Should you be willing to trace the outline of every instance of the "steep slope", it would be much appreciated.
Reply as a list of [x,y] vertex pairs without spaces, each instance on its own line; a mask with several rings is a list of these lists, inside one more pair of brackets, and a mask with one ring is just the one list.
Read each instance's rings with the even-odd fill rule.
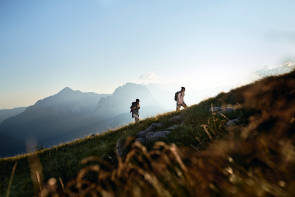
[[[110,131],[100,135],[92,136],[50,149],[45,149],[34,153],[12,158],[0,159],[0,173],[5,184],[0,185],[0,193],[6,191],[11,170],[17,161],[17,167],[11,190],[12,196],[32,196],[34,192],[30,171],[38,171],[45,183],[51,176],[65,184],[77,177],[77,173],[84,167],[85,159],[82,165],[81,160],[91,156],[96,156],[103,161],[102,166],[106,180],[102,179],[101,181],[113,181],[112,176],[108,179],[109,174],[122,177],[111,183],[118,189],[107,192],[118,192],[122,195],[139,192],[139,194],[150,194],[156,196],[177,196],[195,194],[190,196],[292,196],[294,180],[292,173],[295,169],[294,146],[294,118],[295,112],[293,107],[295,99],[295,71],[282,76],[271,77],[217,96],[202,102],[178,113],[174,112],[143,120],[138,124],[131,124],[116,130]],[[172,172],[167,171],[165,162],[159,163],[157,171],[147,171],[145,163],[166,160],[177,153],[174,147],[168,153],[163,144],[156,149],[153,153],[163,155],[159,157],[150,157],[153,161],[145,160],[148,152],[143,148],[135,147],[128,157],[135,160],[125,161],[124,154],[122,160],[127,163],[116,171],[117,163],[115,151],[118,143],[130,136],[137,138],[145,131],[156,133],[149,128],[156,123],[158,131],[164,131],[173,128],[169,135],[158,140],[164,141],[168,144],[175,143],[179,148],[183,148],[187,156],[178,155],[168,167]],[[124,167],[127,167],[137,162],[146,161],[141,165],[131,168],[133,175],[132,177]],[[164,172],[165,177],[172,177],[174,181],[155,179]],[[106,161],[114,165],[114,171],[110,171],[110,166],[104,165]],[[136,175],[137,170],[149,176]],[[87,161],[97,161],[95,157],[91,157]],[[39,164],[30,166],[27,161]],[[154,142],[146,145],[148,150]],[[33,166],[43,166],[42,170]],[[146,177],[153,179],[141,180]],[[61,190],[61,183],[57,182]],[[186,174],[184,178],[181,173]],[[125,151],[129,151],[127,146]]]

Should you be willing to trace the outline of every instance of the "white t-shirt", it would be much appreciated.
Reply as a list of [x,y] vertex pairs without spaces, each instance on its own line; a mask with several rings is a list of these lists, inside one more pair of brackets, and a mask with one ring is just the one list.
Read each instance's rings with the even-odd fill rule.
[[184,92],[180,92],[178,95],[177,102],[177,104],[183,104],[184,102],[184,96],[185,96]]

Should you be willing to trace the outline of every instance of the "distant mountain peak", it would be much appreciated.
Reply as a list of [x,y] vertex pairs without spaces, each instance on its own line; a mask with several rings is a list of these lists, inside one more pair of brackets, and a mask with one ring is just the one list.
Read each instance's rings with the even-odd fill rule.
[[66,87],[62,89],[58,94],[65,94],[74,92],[74,90],[70,89],[72,88]]
[[140,85],[135,83],[129,82],[126,83],[122,86],[135,86]]
[[139,84],[133,83],[128,82],[128,83],[125,84],[115,89],[115,90],[113,94],[114,95],[118,95],[116,96],[120,95],[123,96],[121,95],[126,95],[135,94],[139,92],[149,92],[147,88],[144,86]]
[[64,87],[66,88],[62,89],[62,91],[74,91],[69,87]]

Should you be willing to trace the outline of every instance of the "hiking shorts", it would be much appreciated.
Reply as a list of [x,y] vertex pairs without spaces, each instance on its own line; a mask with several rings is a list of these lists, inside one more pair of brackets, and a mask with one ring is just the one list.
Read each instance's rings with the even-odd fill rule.
[[177,102],[176,107],[185,107],[188,106],[184,103],[178,103]]
[[139,119],[139,114],[137,113],[132,113],[132,118],[136,118]]

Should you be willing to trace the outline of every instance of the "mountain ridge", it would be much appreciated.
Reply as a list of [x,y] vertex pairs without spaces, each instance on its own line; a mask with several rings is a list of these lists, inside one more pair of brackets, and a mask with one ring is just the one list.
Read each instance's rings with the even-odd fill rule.
[[[141,117],[151,116],[163,111],[156,103],[148,89],[141,85],[129,83],[117,88],[113,94],[98,94],[91,92],[83,92],[66,87],[54,95],[39,100],[33,105],[28,107],[21,113],[7,119],[0,125],[0,134],[23,142],[21,147],[25,147],[26,141],[33,138],[37,141],[39,146],[47,147],[82,137],[91,133],[97,133],[107,129],[114,128],[132,121],[129,111],[129,106],[133,99],[138,97],[142,98],[143,102],[147,104],[147,110],[141,110]],[[22,153],[27,152],[24,148],[9,152],[2,148],[0,151],[0,156],[7,156],[11,154]],[[13,144],[7,144],[7,150],[13,150]]]

